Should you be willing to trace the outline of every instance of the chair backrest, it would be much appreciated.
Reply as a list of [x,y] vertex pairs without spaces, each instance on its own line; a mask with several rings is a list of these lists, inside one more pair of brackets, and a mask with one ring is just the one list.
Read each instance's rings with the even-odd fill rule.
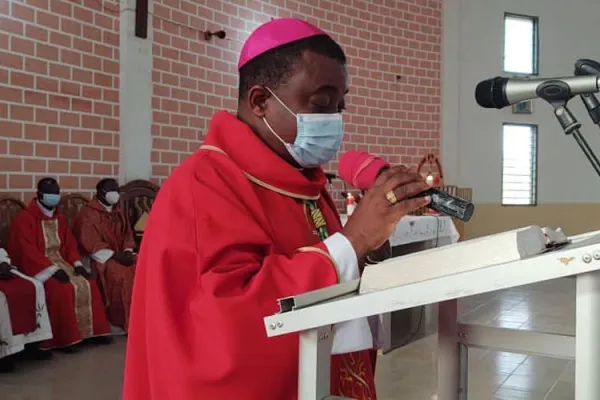
[[126,214],[128,220],[133,229],[141,216],[145,213],[149,213],[153,203],[159,190],[159,187],[151,182],[144,180],[134,180],[122,186],[121,187],[121,205]]
[[14,219],[19,213],[25,209],[25,204],[20,200],[7,196],[0,196],[0,248],[7,249],[10,231],[10,227]]
[[66,217],[68,222],[68,226],[72,229],[76,217],[79,212],[84,205],[90,200],[81,194],[73,193],[66,195],[62,196],[59,204],[59,208],[62,214]]

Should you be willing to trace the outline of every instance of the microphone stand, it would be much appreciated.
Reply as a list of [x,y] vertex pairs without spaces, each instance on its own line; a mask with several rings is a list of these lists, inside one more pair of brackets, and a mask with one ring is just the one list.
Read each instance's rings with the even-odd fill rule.
[[[543,83],[537,90],[539,97],[545,100],[553,107],[555,115],[563,131],[567,135],[572,135],[597,174],[600,178],[600,161],[595,154],[583,136],[580,131],[581,124],[567,107],[568,101],[573,97],[568,87],[564,88],[567,90],[544,90],[547,83]],[[556,86],[556,82],[549,81],[547,86]]]

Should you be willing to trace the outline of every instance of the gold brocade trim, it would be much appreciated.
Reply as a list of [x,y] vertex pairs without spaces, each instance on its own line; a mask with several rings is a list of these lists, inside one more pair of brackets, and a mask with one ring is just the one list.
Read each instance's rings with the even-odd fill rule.
[[302,247],[297,249],[296,252],[302,252],[306,253],[311,252],[315,252],[324,256],[328,258],[332,263],[336,272],[337,282],[338,284],[340,281],[339,270],[337,265],[335,261],[328,252],[325,251],[317,247],[309,246],[305,246],[307,247]]
[[324,217],[320,209],[318,208],[314,208],[314,209],[310,211],[311,217],[314,223],[316,229],[318,230],[324,227],[326,227],[326,222]]
[[[344,367],[340,369],[340,395],[346,397],[358,400],[372,400],[371,388],[370,387],[366,380],[366,367],[364,364],[364,360],[359,360],[358,363],[353,354],[344,354],[340,355]],[[349,394],[343,390],[344,382],[350,383],[351,392]],[[357,383],[362,389],[360,394],[355,392],[356,387],[351,383]],[[357,366],[358,371],[354,371],[350,364]],[[348,358],[350,358],[350,363],[348,362]]]
[[[320,194],[315,196],[308,196],[292,192],[276,187],[265,182],[251,175],[245,171],[242,171],[250,181],[269,190],[276,192],[283,195],[297,199],[306,200],[317,200],[320,198]],[[214,151],[222,154],[229,157],[227,153],[221,149],[215,146],[209,145],[202,145],[199,149]]]
[[78,327],[82,340],[93,336],[93,323],[90,284],[85,278],[75,275],[74,268],[67,263],[62,257],[60,253],[61,239],[60,241],[58,219],[42,220],[42,228],[45,244],[45,255],[54,265],[64,271],[70,277],[70,282],[74,289],[74,303],[76,318]]

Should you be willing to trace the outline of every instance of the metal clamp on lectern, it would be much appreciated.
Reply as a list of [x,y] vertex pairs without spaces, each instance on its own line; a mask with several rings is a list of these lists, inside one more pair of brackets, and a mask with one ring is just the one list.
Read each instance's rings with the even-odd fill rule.
[[304,308],[329,301],[343,298],[349,295],[357,294],[360,284],[360,279],[350,281],[324,288],[294,296],[278,299],[278,303],[280,309],[279,313],[284,313]]

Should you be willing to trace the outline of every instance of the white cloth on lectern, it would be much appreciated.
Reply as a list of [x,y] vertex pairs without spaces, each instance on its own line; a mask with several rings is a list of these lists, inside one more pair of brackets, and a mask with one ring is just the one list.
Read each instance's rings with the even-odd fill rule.
[[[374,344],[373,333],[366,317],[354,320],[335,324],[333,328],[333,341],[332,354],[341,354],[373,348]],[[340,283],[349,281],[359,279],[360,275],[358,259],[355,251],[349,240],[342,233],[335,233],[323,241],[335,263],[339,275]]]

